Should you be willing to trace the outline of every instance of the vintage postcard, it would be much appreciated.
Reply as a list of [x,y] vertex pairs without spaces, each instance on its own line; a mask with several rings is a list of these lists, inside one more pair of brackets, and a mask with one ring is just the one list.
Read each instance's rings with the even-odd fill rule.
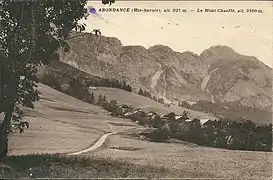
[[14,1],[0,2],[0,32],[1,67],[0,76],[0,123],[1,159],[0,178],[127,178],[169,178],[270,179],[272,175],[272,107],[273,9],[271,1],[123,1],[106,0],[97,1]]

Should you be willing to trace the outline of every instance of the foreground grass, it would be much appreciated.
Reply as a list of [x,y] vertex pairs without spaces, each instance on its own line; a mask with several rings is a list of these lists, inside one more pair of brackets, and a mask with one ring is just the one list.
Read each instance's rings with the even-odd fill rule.
[[158,168],[147,166],[136,165],[128,162],[123,161],[113,160],[109,158],[103,158],[79,156],[69,156],[61,154],[57,154],[51,155],[47,154],[39,155],[32,154],[34,155],[10,156],[7,157],[0,162],[0,178],[154,178],[175,177],[179,177],[178,172],[172,172],[164,167]]

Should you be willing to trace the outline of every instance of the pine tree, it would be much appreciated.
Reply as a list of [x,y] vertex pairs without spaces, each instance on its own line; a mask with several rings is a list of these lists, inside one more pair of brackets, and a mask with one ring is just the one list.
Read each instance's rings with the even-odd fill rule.
[[111,87],[111,84],[109,79],[106,79],[106,84],[105,82],[106,86],[107,87]]
[[141,88],[138,93],[140,95],[144,95],[143,92],[143,90]]
[[100,83],[102,87],[105,87],[106,85],[105,79],[101,78],[103,79],[100,79]]
[[119,80],[115,80],[115,88],[121,88],[121,84],[120,84]]
[[144,90],[143,96],[144,95],[145,97],[149,97],[147,95],[147,91]]
[[161,98],[157,101],[160,103],[164,104],[164,100],[165,99]]
[[106,102],[107,100],[106,96],[104,95],[102,100],[104,101],[102,102]]
[[94,94],[92,91],[90,98],[90,103],[93,104],[95,103],[95,99]]
[[125,81],[123,81],[121,89],[122,88],[124,90],[128,91],[128,89],[127,85]]
[[186,111],[183,111],[182,118],[185,120],[189,119]]
[[129,92],[132,92],[132,88],[129,84],[127,87],[127,88]]
[[152,96],[150,92],[147,92],[149,98],[152,98]]
[[115,86],[115,80],[113,78],[111,81],[111,86],[110,87],[114,88]]
[[97,104],[100,105],[102,100],[102,95],[100,93]]
[[151,94],[147,91],[145,90],[143,94],[145,97],[152,98]]

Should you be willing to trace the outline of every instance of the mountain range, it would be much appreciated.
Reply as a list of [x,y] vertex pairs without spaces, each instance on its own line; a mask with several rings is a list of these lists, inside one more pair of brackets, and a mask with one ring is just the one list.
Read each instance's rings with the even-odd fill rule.
[[256,111],[272,113],[272,69],[253,56],[248,56],[240,54],[229,47],[220,45],[212,46],[205,50],[199,55],[189,51],[183,52],[175,52],[169,47],[162,45],[156,45],[152,46],[147,49],[142,46],[123,46],[119,39],[112,37],[98,36],[88,33],[74,33],[67,41],[71,49],[69,53],[60,50],[60,58],[62,62],[69,64],[78,69],[92,75],[107,78],[113,78],[125,81],[131,85],[136,92],[141,88],[148,91],[153,95],[157,97],[164,98],[165,102],[174,104],[183,101],[185,101],[192,105],[202,102],[217,104],[235,105],[239,107],[249,108]]

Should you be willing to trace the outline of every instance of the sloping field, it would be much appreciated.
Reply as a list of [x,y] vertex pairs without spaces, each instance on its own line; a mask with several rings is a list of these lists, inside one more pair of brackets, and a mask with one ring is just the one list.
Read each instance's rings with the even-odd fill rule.
[[30,128],[21,134],[13,134],[10,139],[9,154],[11,155],[37,153],[56,153],[71,152],[83,149],[90,145],[102,135],[105,133],[112,131],[108,123],[110,121],[114,123],[128,125],[126,126],[112,126],[117,130],[121,130],[130,126],[137,126],[128,120],[115,118],[108,116],[108,112],[97,106],[92,105],[76,99],[70,96],[64,94],[42,84],[39,84],[39,89],[41,92],[41,100],[35,104],[35,110],[26,110],[24,119],[30,123]]
[[133,139],[119,136],[120,135],[112,135],[108,141],[108,149],[101,150],[93,153],[84,153],[86,154],[117,159],[127,160],[134,163],[144,165],[150,165],[169,168],[173,170],[176,169],[182,173],[183,177],[192,178],[200,177],[205,178],[222,178],[226,179],[230,178],[235,179],[268,179],[272,174],[272,153],[266,152],[233,151],[229,150],[188,145],[169,143],[156,143]]
[[158,103],[148,98],[139,95],[135,93],[129,92],[119,89],[103,87],[98,87],[94,90],[90,90],[97,96],[100,94],[105,95],[108,99],[113,100],[117,100],[119,104],[124,104],[131,105],[135,107],[140,108],[146,111],[153,111],[159,113],[163,115],[168,113],[173,112],[176,114],[182,114],[185,109],[187,111],[190,118],[195,118],[206,119],[210,118],[212,119],[216,119],[215,116],[209,113],[205,113],[197,111],[189,110],[182,107],[179,107],[174,105],[170,107],[169,108],[160,103]]
[[[13,134],[10,141],[9,154],[12,155],[36,153],[56,153],[75,152],[87,148],[97,140],[104,134],[114,131],[118,131],[135,127],[140,127],[129,120],[110,117],[106,111],[99,107],[88,104],[66,95],[44,85],[40,84],[39,89],[42,93],[42,98],[40,102],[36,103],[36,107],[34,111],[26,111],[26,118],[30,123],[30,129],[21,134]],[[271,176],[272,168],[272,158],[271,153],[261,152],[232,151],[221,149],[202,147],[184,144],[172,143],[155,143],[134,139],[120,135],[110,135],[106,140],[103,147],[93,152],[85,152],[79,156],[91,156],[130,161],[136,164],[157,166],[179,171],[179,177],[190,177],[194,178],[198,177],[209,178],[256,179],[266,179]],[[153,108],[156,110],[169,112],[168,109],[143,97],[129,93],[122,96],[124,92],[114,91],[110,88],[98,88],[95,93],[101,93],[103,92],[111,98],[116,99],[121,103],[136,105],[147,108]]]

